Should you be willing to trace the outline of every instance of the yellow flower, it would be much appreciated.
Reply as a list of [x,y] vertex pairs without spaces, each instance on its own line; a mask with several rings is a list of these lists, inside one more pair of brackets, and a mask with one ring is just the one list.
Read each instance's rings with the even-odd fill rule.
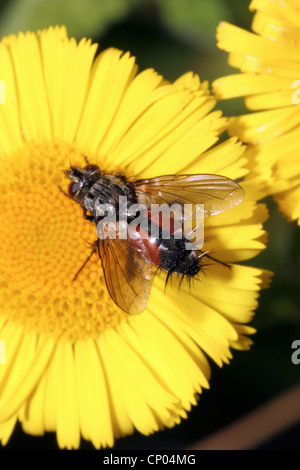
[[[6,104],[0,106],[0,210],[1,216],[0,251],[0,339],[6,344],[6,365],[0,365],[0,434],[3,445],[7,442],[18,419],[25,432],[36,435],[55,430],[59,447],[78,448],[81,436],[98,448],[113,445],[115,438],[137,431],[147,435],[164,427],[172,427],[185,417],[202,389],[209,387],[210,370],[207,355],[220,366],[231,358],[231,349],[247,349],[251,341],[246,335],[254,331],[244,323],[249,322],[257,305],[258,292],[268,276],[259,269],[233,264],[231,269],[212,261],[193,288],[183,284],[179,295],[176,282],[164,292],[164,276],[155,276],[147,308],[141,315],[131,316],[118,309],[109,296],[104,282],[100,261],[95,254],[73,282],[74,275],[91,252],[89,242],[95,242],[95,225],[83,219],[80,207],[61,193],[58,184],[66,190],[68,184],[62,172],[72,165],[85,166],[84,157],[109,172],[122,171],[128,176],[149,177],[178,172],[222,174],[233,179],[242,178],[246,173],[242,145],[232,138],[211,149],[226,124],[218,111],[210,113],[215,103],[205,84],[189,72],[171,85],[151,69],[139,73],[133,57],[113,48],[105,50],[93,61],[97,46],[84,39],[79,44],[67,37],[65,28],[56,27],[37,33],[29,33],[4,38],[0,46],[0,69],[7,88]],[[253,257],[265,247],[265,235],[261,224],[267,217],[266,206],[255,203],[259,196],[255,187],[245,182],[246,197],[242,204],[208,220],[205,229],[205,250],[210,250],[216,258],[227,263],[233,263]]]
[[246,106],[254,113],[232,119],[229,129],[229,134],[239,136],[243,141],[256,146],[247,153],[250,163],[249,167],[252,175],[265,184],[268,194],[273,194],[280,208],[289,220],[297,219],[300,226],[300,205],[299,201],[300,191],[300,129],[299,92],[300,80],[299,57],[300,35],[300,0],[253,0],[250,5],[250,10],[256,10],[252,24],[253,34],[242,29],[224,22],[219,25],[217,35],[219,47],[229,52],[229,64],[240,69],[242,73],[220,78],[214,82],[213,87],[217,98],[227,99],[244,95]]

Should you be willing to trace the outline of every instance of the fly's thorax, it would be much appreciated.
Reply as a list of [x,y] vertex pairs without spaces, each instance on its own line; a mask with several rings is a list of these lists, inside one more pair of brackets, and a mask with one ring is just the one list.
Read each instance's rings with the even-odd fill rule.
[[137,200],[133,185],[127,181],[123,175],[115,175],[109,174],[107,175],[102,175],[92,186],[84,197],[84,205],[87,210],[91,212],[96,220],[98,220],[103,217],[103,213],[107,208],[116,215],[116,220],[119,220],[119,216],[120,212],[127,213],[130,207],[137,202]]

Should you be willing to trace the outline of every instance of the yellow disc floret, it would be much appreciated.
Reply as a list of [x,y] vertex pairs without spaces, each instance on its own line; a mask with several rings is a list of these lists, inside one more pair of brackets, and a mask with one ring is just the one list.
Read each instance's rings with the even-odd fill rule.
[[[81,267],[90,255],[97,237],[95,225],[83,219],[81,208],[59,190],[58,183],[67,188],[67,184],[62,171],[71,165],[67,161],[84,163],[82,153],[61,146],[37,145],[30,144],[27,150],[33,154],[47,152],[56,156],[57,166],[53,165],[52,176],[45,178],[45,170],[36,163],[44,159],[35,159],[35,164],[22,165],[23,156],[15,156],[11,161],[9,176],[6,167],[9,161],[2,165],[0,209],[1,228],[0,237],[0,300],[4,314],[8,315],[10,320],[14,320],[44,333],[72,340],[97,335],[108,325],[112,326],[125,316],[112,302],[106,289],[99,257],[96,251],[81,271]],[[69,158],[64,155],[68,151]]]

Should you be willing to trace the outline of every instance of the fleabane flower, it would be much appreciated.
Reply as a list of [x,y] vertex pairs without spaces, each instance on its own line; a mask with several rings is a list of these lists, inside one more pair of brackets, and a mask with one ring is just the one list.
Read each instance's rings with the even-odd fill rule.
[[119,309],[109,296],[105,283],[98,254],[94,254],[74,280],[74,276],[91,253],[91,245],[96,239],[95,224],[84,219],[81,208],[59,190],[59,185],[67,192],[68,183],[63,172],[73,166],[85,166],[85,159],[106,171],[142,178],[179,173],[207,173],[220,174],[233,179],[242,179],[247,173],[242,145],[234,137],[214,147],[227,122],[219,111],[211,112],[215,102],[208,92],[208,86],[191,73],[185,74],[174,83],[169,83],[151,69],[138,73],[134,57],[113,48],[103,50],[94,61],[97,46],[84,39],[79,44],[68,38],[64,27],[55,27],[34,34],[30,32],[4,38],[0,45],[0,68],[7,92],[6,101],[0,108],[0,207],[1,221],[0,244],[0,339],[6,344],[6,365],[0,365],[0,434],[3,445],[7,442],[18,419],[26,433],[42,435],[47,431],[55,431],[60,448],[78,448],[82,436],[97,448],[113,446],[115,438],[138,431],[146,435],[165,427],[172,427],[185,417],[203,388],[209,388],[210,369],[208,357],[220,366],[231,359],[231,349],[248,349],[253,328],[247,326],[257,305],[258,294],[268,275],[259,269],[235,264],[254,256],[266,247],[262,224],[267,217],[266,206],[256,203],[260,193],[251,183],[244,183],[245,200],[238,206],[208,219],[205,226],[205,250],[230,267],[208,259],[203,274],[190,285],[183,283],[179,292],[176,277],[164,292],[165,278],[163,274],[155,276],[147,308],[140,315],[131,316]]
[[213,87],[217,98],[225,99],[243,96],[247,107],[254,113],[233,118],[229,127],[229,133],[254,146],[247,154],[249,160],[250,176],[264,183],[267,194],[273,194],[279,207],[289,220],[300,220],[300,107],[300,62],[299,58],[300,38],[300,4],[298,0],[253,0],[249,8],[256,11],[252,25],[252,33],[222,21],[217,31],[218,46],[229,53],[229,64],[240,69],[242,73],[220,78],[214,82]]

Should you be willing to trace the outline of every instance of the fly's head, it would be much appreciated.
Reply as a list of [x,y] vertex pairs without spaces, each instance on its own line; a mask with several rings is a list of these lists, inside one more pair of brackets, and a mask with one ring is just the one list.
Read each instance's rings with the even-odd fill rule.
[[93,185],[101,176],[101,172],[98,166],[93,164],[89,164],[83,168],[80,168],[71,166],[69,170],[64,171],[65,175],[69,177],[70,183],[68,189],[68,193],[71,198],[80,203]]

